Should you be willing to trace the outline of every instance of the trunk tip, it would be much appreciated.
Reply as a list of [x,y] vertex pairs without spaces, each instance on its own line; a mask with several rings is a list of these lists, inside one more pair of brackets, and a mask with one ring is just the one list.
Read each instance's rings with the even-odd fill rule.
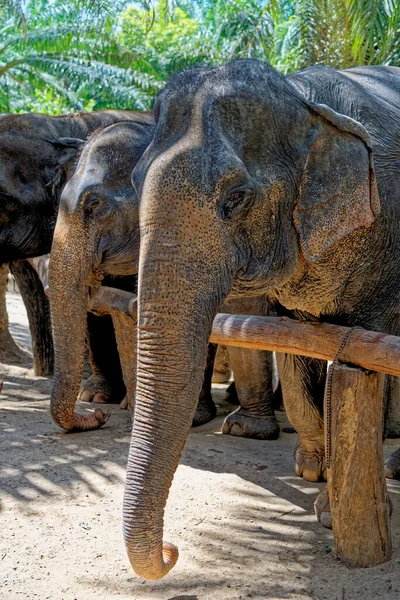
[[109,419],[111,415],[111,411],[109,410],[104,412],[102,409],[97,409],[94,413],[90,414],[82,415],[74,412],[72,415],[66,415],[65,412],[60,411],[58,407],[51,403],[51,416],[56,425],[65,430],[74,433],[82,431],[88,431],[97,429],[103,426]]
[[162,553],[165,567],[168,569],[165,574],[167,574],[175,565],[178,559],[179,555],[179,551],[177,547],[173,544],[168,542],[163,542],[163,549]]
[[[135,564],[130,555],[130,557],[132,566],[136,574],[146,580],[151,581],[158,580],[166,576],[175,565],[179,556],[179,550],[174,544],[167,542],[163,542],[161,561],[153,564],[141,565]],[[129,554],[129,548],[128,550],[128,556]]]

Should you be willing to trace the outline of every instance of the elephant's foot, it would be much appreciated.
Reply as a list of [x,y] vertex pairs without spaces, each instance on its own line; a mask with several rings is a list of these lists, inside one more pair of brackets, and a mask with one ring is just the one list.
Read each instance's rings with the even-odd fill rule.
[[[332,529],[332,517],[331,513],[329,495],[328,488],[329,487],[325,486],[318,495],[314,503],[314,511],[317,519],[323,526],[327,528]],[[388,496],[389,515],[392,515],[392,502]]]
[[400,448],[392,453],[385,462],[385,477],[392,479],[400,480]]
[[78,399],[84,402],[93,402],[102,404],[121,401],[123,397],[120,393],[114,391],[106,379],[93,374],[87,381],[82,388],[79,394]]
[[200,426],[207,423],[216,417],[216,407],[211,395],[200,395],[197,407],[192,423],[192,427]]
[[327,485],[318,495],[314,503],[314,511],[318,521],[326,528],[332,528],[332,519],[330,509],[329,495]]
[[234,381],[227,387],[224,399],[224,401],[229,404],[236,405],[240,404],[239,399],[237,393],[235,382]]
[[316,441],[315,439],[311,440],[304,437],[299,438],[299,440],[295,450],[295,471],[297,476],[302,477],[308,481],[315,482],[321,480],[326,480],[326,468],[324,442]]
[[244,408],[240,406],[237,410],[227,416],[222,426],[222,433],[242,437],[272,440],[277,439],[279,435],[279,426],[275,417],[276,416],[269,416],[263,417],[255,415]]

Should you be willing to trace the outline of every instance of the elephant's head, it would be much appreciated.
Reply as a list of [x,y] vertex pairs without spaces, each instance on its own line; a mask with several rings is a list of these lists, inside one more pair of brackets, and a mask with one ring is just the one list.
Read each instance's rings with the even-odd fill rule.
[[78,149],[84,142],[79,138],[50,136],[48,129],[44,131],[31,119],[32,115],[10,115],[1,119],[0,126],[0,263],[9,262],[13,260],[41,255],[49,252],[58,209],[59,193],[66,179],[68,170],[72,164]]
[[81,430],[97,428],[105,422],[106,416],[98,409],[94,414],[85,416],[73,412],[82,374],[88,303],[89,297],[95,294],[104,275],[127,275],[137,272],[139,243],[138,203],[136,194],[131,185],[131,175],[132,169],[151,140],[153,128],[151,121],[147,124],[128,121],[112,125],[95,133],[83,149],[75,171],[63,190],[53,242],[49,273],[49,282],[55,350],[55,372],[51,406],[52,419],[61,427],[67,430]]
[[307,266],[315,263],[357,228],[370,224],[379,210],[368,134],[360,124],[323,106],[308,104],[285,79],[264,63],[247,60],[212,69],[193,69],[174,77],[156,101],[154,115],[157,124],[153,140],[134,170],[132,180],[140,199],[141,244],[139,266],[138,331],[138,356],[135,412],[124,502],[124,534],[129,557],[135,572],[147,579],[160,579],[173,567],[177,558],[177,547],[163,542],[163,514],[168,492],[192,419],[201,385],[208,341],[213,320],[223,300],[230,292],[251,295],[282,286]]

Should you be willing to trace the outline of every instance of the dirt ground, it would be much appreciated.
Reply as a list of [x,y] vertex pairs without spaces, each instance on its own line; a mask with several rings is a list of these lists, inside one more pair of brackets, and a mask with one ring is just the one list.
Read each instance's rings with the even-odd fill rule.
[[[177,543],[181,555],[175,569],[162,581],[149,583],[137,578],[130,567],[122,540],[121,514],[125,469],[129,441],[127,413],[114,406],[112,418],[103,429],[83,434],[66,434],[57,429],[49,417],[50,380],[33,377],[31,370],[0,365],[0,377],[6,380],[0,402],[0,449],[2,458],[0,480],[0,598],[7,600],[115,600],[201,600],[292,599],[363,600],[400,598],[400,483],[388,483],[395,512],[392,517],[393,559],[385,565],[370,569],[349,569],[338,562],[331,554],[332,534],[317,523],[313,513],[313,501],[321,486],[307,483],[294,475],[292,457],[296,435],[283,432],[277,441],[255,441],[220,435],[220,426],[228,408],[222,401],[224,386],[215,386],[215,397],[219,405],[219,416],[212,423],[191,431],[171,492],[166,513],[165,539]],[[28,345],[30,335],[19,295],[11,292],[8,299],[12,331],[18,342]],[[385,453],[397,448],[397,439],[385,443]],[[281,426],[287,425],[284,414],[280,413]]]

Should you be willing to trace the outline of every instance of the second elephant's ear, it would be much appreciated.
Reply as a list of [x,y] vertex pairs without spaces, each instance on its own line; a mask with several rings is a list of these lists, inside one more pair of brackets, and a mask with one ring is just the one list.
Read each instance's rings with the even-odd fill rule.
[[76,156],[79,149],[81,149],[85,143],[85,141],[79,138],[63,137],[61,138],[56,138],[52,140],[48,140],[53,146],[57,148],[59,155],[58,160],[60,166],[64,164]]
[[298,203],[293,214],[295,227],[299,235],[302,253],[308,263],[316,263],[323,253],[357,228],[371,224],[380,212],[380,205],[374,170],[371,142],[368,133],[360,123],[346,116],[337,113],[325,105],[309,103],[310,109],[316,116],[316,133],[308,154],[300,187]]

